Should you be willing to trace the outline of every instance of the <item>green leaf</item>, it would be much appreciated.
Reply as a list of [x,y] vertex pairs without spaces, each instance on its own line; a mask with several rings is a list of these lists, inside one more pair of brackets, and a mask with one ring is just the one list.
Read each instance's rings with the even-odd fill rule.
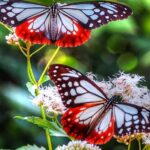
[[50,80],[50,79],[48,75],[44,75],[44,76],[41,81],[41,85],[42,84]]
[[30,93],[34,96],[36,96],[36,88],[31,82],[27,82],[26,85],[27,88]]
[[16,119],[24,120],[28,122],[32,123],[39,126],[40,127],[45,128],[49,128],[49,129],[53,128],[53,125],[50,124],[52,123],[39,117],[32,116],[26,117],[19,116],[15,116]]
[[49,129],[49,132],[51,136],[68,137],[64,130],[60,127],[54,122],[53,122],[46,120],[43,119],[39,117],[29,116],[30,117],[15,116],[16,119],[19,119],[24,120],[28,122],[32,123],[39,126],[40,127],[44,128],[45,129]]
[[22,146],[22,147],[15,149],[18,150],[47,150],[43,147],[39,147],[35,145],[28,145],[26,146]]
[[54,129],[50,129],[49,131],[51,136],[62,137],[68,137],[68,136],[63,129],[59,127],[56,123],[52,122],[50,123],[53,125]]

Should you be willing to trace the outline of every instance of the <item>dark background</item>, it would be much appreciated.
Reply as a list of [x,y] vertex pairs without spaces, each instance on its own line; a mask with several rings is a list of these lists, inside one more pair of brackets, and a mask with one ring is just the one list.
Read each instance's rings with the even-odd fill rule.
[[[58,63],[67,64],[83,72],[91,71],[96,74],[97,74],[99,79],[108,79],[108,76],[112,76],[120,70],[145,76],[146,80],[146,84],[149,88],[150,84],[150,0],[127,0],[118,2],[123,2],[130,6],[133,10],[133,15],[126,20],[113,22],[92,31],[91,39],[85,44],[76,48],[66,48],[61,50],[53,63]],[[38,146],[42,145],[46,147],[46,139],[43,130],[35,126],[24,121],[17,120],[12,117],[19,115],[25,116],[32,115],[40,115],[37,108],[31,104],[32,97],[27,90],[25,85],[28,80],[26,73],[26,60],[17,47],[6,44],[5,36],[10,33],[2,26],[0,26],[0,148],[10,148],[14,149],[23,145],[30,144],[37,144]],[[35,56],[32,60],[35,74],[36,74],[37,80],[47,59],[48,60],[56,47],[52,46],[47,46],[45,49]],[[117,143],[116,140],[111,140],[107,145],[103,146],[103,150],[109,149],[116,150],[125,150],[126,146]],[[64,143],[63,139],[55,138],[55,142],[53,141],[54,145]],[[41,3],[48,5],[50,0],[41,1]],[[132,150],[136,150],[136,141],[132,146]],[[76,0],[68,1],[63,2],[76,2]]]

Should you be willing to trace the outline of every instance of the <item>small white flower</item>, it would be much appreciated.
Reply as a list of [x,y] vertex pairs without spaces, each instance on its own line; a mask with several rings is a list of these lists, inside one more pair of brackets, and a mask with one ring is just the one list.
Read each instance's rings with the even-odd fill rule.
[[57,87],[46,86],[44,87],[40,87],[39,92],[40,90],[40,94],[33,99],[33,103],[36,105],[40,106],[41,104],[43,105],[45,109],[48,114],[51,113],[60,114],[60,115],[64,113],[65,109],[65,107],[62,102],[61,98],[56,88]]
[[[138,76],[140,75],[130,74],[126,74],[122,72],[119,72],[114,78],[110,78],[108,81],[104,81],[104,80],[100,82],[95,80],[92,78],[88,76],[90,78],[104,91],[108,98],[112,98],[115,95],[117,95],[121,97],[123,101],[123,102],[130,103],[145,107],[145,108],[150,109],[150,94],[149,89],[145,86],[140,85],[140,83],[144,81],[144,77]],[[94,74],[93,77],[95,77]]]
[[88,144],[87,142],[83,141],[72,141],[68,143],[68,145],[59,146],[55,149],[58,150],[101,150],[101,148],[99,148],[99,147],[92,144]]
[[144,134],[143,137],[143,142],[145,145],[149,145],[150,147],[150,133],[148,134]]
[[18,45],[19,41],[19,39],[15,33],[12,33],[7,36],[5,38],[7,42],[7,44],[12,45]]
[[91,72],[87,72],[86,75],[90,80],[95,80],[93,79],[97,78],[97,76]]

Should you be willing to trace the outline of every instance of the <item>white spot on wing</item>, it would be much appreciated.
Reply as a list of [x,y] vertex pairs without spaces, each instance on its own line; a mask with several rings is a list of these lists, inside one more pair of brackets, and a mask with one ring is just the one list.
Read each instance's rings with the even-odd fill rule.
[[13,11],[11,12],[16,13],[21,13],[19,12],[23,11],[23,9],[15,8],[11,10]]
[[61,13],[59,13],[59,17],[60,16],[62,21],[65,26],[66,29],[70,31],[73,31],[74,27],[73,29],[73,23],[71,19]]
[[100,122],[96,127],[96,131],[102,131],[103,132],[108,128],[111,121],[111,112],[113,111],[109,110],[101,120]]
[[67,96],[68,96],[68,92],[65,92],[64,95]]
[[124,115],[123,110],[122,112],[119,108],[115,107],[114,106],[114,111],[116,123],[118,128],[120,128],[124,123]]
[[98,19],[99,16],[97,15],[93,15],[90,17],[94,20]]
[[115,12],[119,12],[115,9],[117,9],[115,6],[109,3],[103,3],[101,4],[100,5],[100,6]]
[[98,13],[99,11],[100,13],[100,9],[94,9],[94,11]]
[[102,100],[97,96],[93,95],[89,93],[87,93],[80,96],[77,96],[75,100],[74,101],[75,104],[85,103],[92,102],[97,102]]
[[78,78],[79,76],[77,74],[69,73],[62,73],[61,76],[66,76]]
[[62,84],[62,87],[65,88],[67,86],[64,84]]
[[64,79],[65,81],[70,79],[68,78],[70,77],[63,77],[63,81]]
[[94,14],[94,11],[92,10],[83,10],[83,11],[86,15],[90,16]]
[[149,116],[149,112],[147,111],[142,111],[141,113],[144,118],[147,124],[148,122],[149,124],[149,119],[148,121]]
[[95,114],[98,113],[102,106],[100,105],[96,105],[98,106],[95,106],[88,108],[82,112],[79,113],[80,119],[81,120],[87,120],[85,119],[90,118],[97,115]]
[[11,20],[11,23],[12,25],[16,23],[15,22],[14,20]]
[[[19,13],[16,17],[18,21],[21,21],[25,19],[38,13],[43,11],[45,9],[25,9],[23,12]],[[23,5],[22,2],[21,4]]]
[[85,9],[94,9],[96,7],[92,4],[75,4],[77,5],[72,5],[64,6],[64,8],[70,8],[73,9],[71,8],[78,9],[82,9],[80,10]]
[[130,122],[126,122],[125,125],[127,127],[132,125],[132,124],[131,120]]
[[110,10],[106,11],[110,14],[114,14],[114,12]]
[[125,112],[129,114],[133,114],[132,115],[138,114],[138,110],[135,108],[134,107],[121,104],[118,104],[119,108],[120,108]]
[[36,4],[26,3],[20,2],[22,3],[15,2],[17,3],[13,3],[12,6],[18,8],[24,8],[22,9],[27,8],[35,8],[35,7],[40,9],[43,8],[47,8],[47,7],[40,5]]
[[75,89],[71,89],[70,92],[71,96],[75,96],[76,94],[76,93]]
[[8,10],[11,10],[13,8],[9,6],[5,8]]
[[104,97],[98,89],[96,88],[90,83],[85,80],[81,80],[80,83],[82,87],[83,87],[88,91],[92,93],[101,97]]
[[132,116],[128,114],[125,115],[125,120],[128,121],[132,120]]
[[5,9],[1,9],[2,14],[3,13],[6,13],[6,10]]
[[90,23],[89,27],[93,27],[95,25],[92,23]]
[[70,105],[72,101],[73,100],[69,100],[65,103],[69,105]]
[[63,9],[63,11],[64,11],[68,14],[70,15],[68,16],[73,16],[71,17],[75,18],[80,21],[84,23],[85,25],[87,23],[89,19],[82,11],[78,10],[67,9]]
[[68,84],[69,87],[72,87],[72,83],[71,80]]
[[10,17],[14,17],[16,15],[14,13],[10,12],[9,12],[6,14]]
[[105,13],[106,12],[102,11],[100,13],[101,16],[105,15]]
[[119,131],[119,134],[122,134],[123,130],[122,127]]
[[82,94],[86,92],[86,90],[81,87],[77,87],[76,90],[78,94]]

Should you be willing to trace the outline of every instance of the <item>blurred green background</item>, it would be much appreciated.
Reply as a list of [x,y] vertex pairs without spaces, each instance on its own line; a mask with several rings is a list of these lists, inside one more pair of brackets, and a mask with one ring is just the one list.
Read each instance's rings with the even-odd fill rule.
[[[108,79],[108,76],[112,76],[120,70],[145,76],[147,82],[145,84],[150,88],[150,0],[127,0],[121,1],[121,0],[117,2],[123,2],[130,6],[133,10],[133,15],[126,20],[114,22],[96,29],[92,33],[91,38],[88,42],[81,46],[76,48],[66,48],[61,50],[53,63],[60,63],[69,65],[83,72],[91,71],[96,74],[97,74],[99,79]],[[6,44],[5,36],[10,33],[2,26],[0,26],[0,97],[0,148],[9,148],[14,149],[23,145],[30,144],[35,144],[45,146],[47,146],[45,136],[43,130],[35,126],[24,121],[17,120],[12,117],[19,115],[25,116],[32,115],[40,115],[37,107],[33,106],[31,102],[32,97],[27,90],[26,85],[25,85],[28,80],[26,73],[26,60],[17,47]],[[53,46],[48,46],[39,53],[32,59],[34,71],[38,80],[43,67],[54,51],[57,48]],[[113,149],[114,150],[126,150],[127,147],[121,144],[116,143],[116,141],[112,139],[107,145],[102,146],[103,150]],[[61,138],[52,139],[55,147],[57,143],[61,144],[67,141]],[[46,5],[53,2],[49,0],[33,0]],[[78,0],[61,0],[58,2],[75,2]],[[136,141],[131,149],[136,150]],[[36,49],[38,45],[33,48]]]

